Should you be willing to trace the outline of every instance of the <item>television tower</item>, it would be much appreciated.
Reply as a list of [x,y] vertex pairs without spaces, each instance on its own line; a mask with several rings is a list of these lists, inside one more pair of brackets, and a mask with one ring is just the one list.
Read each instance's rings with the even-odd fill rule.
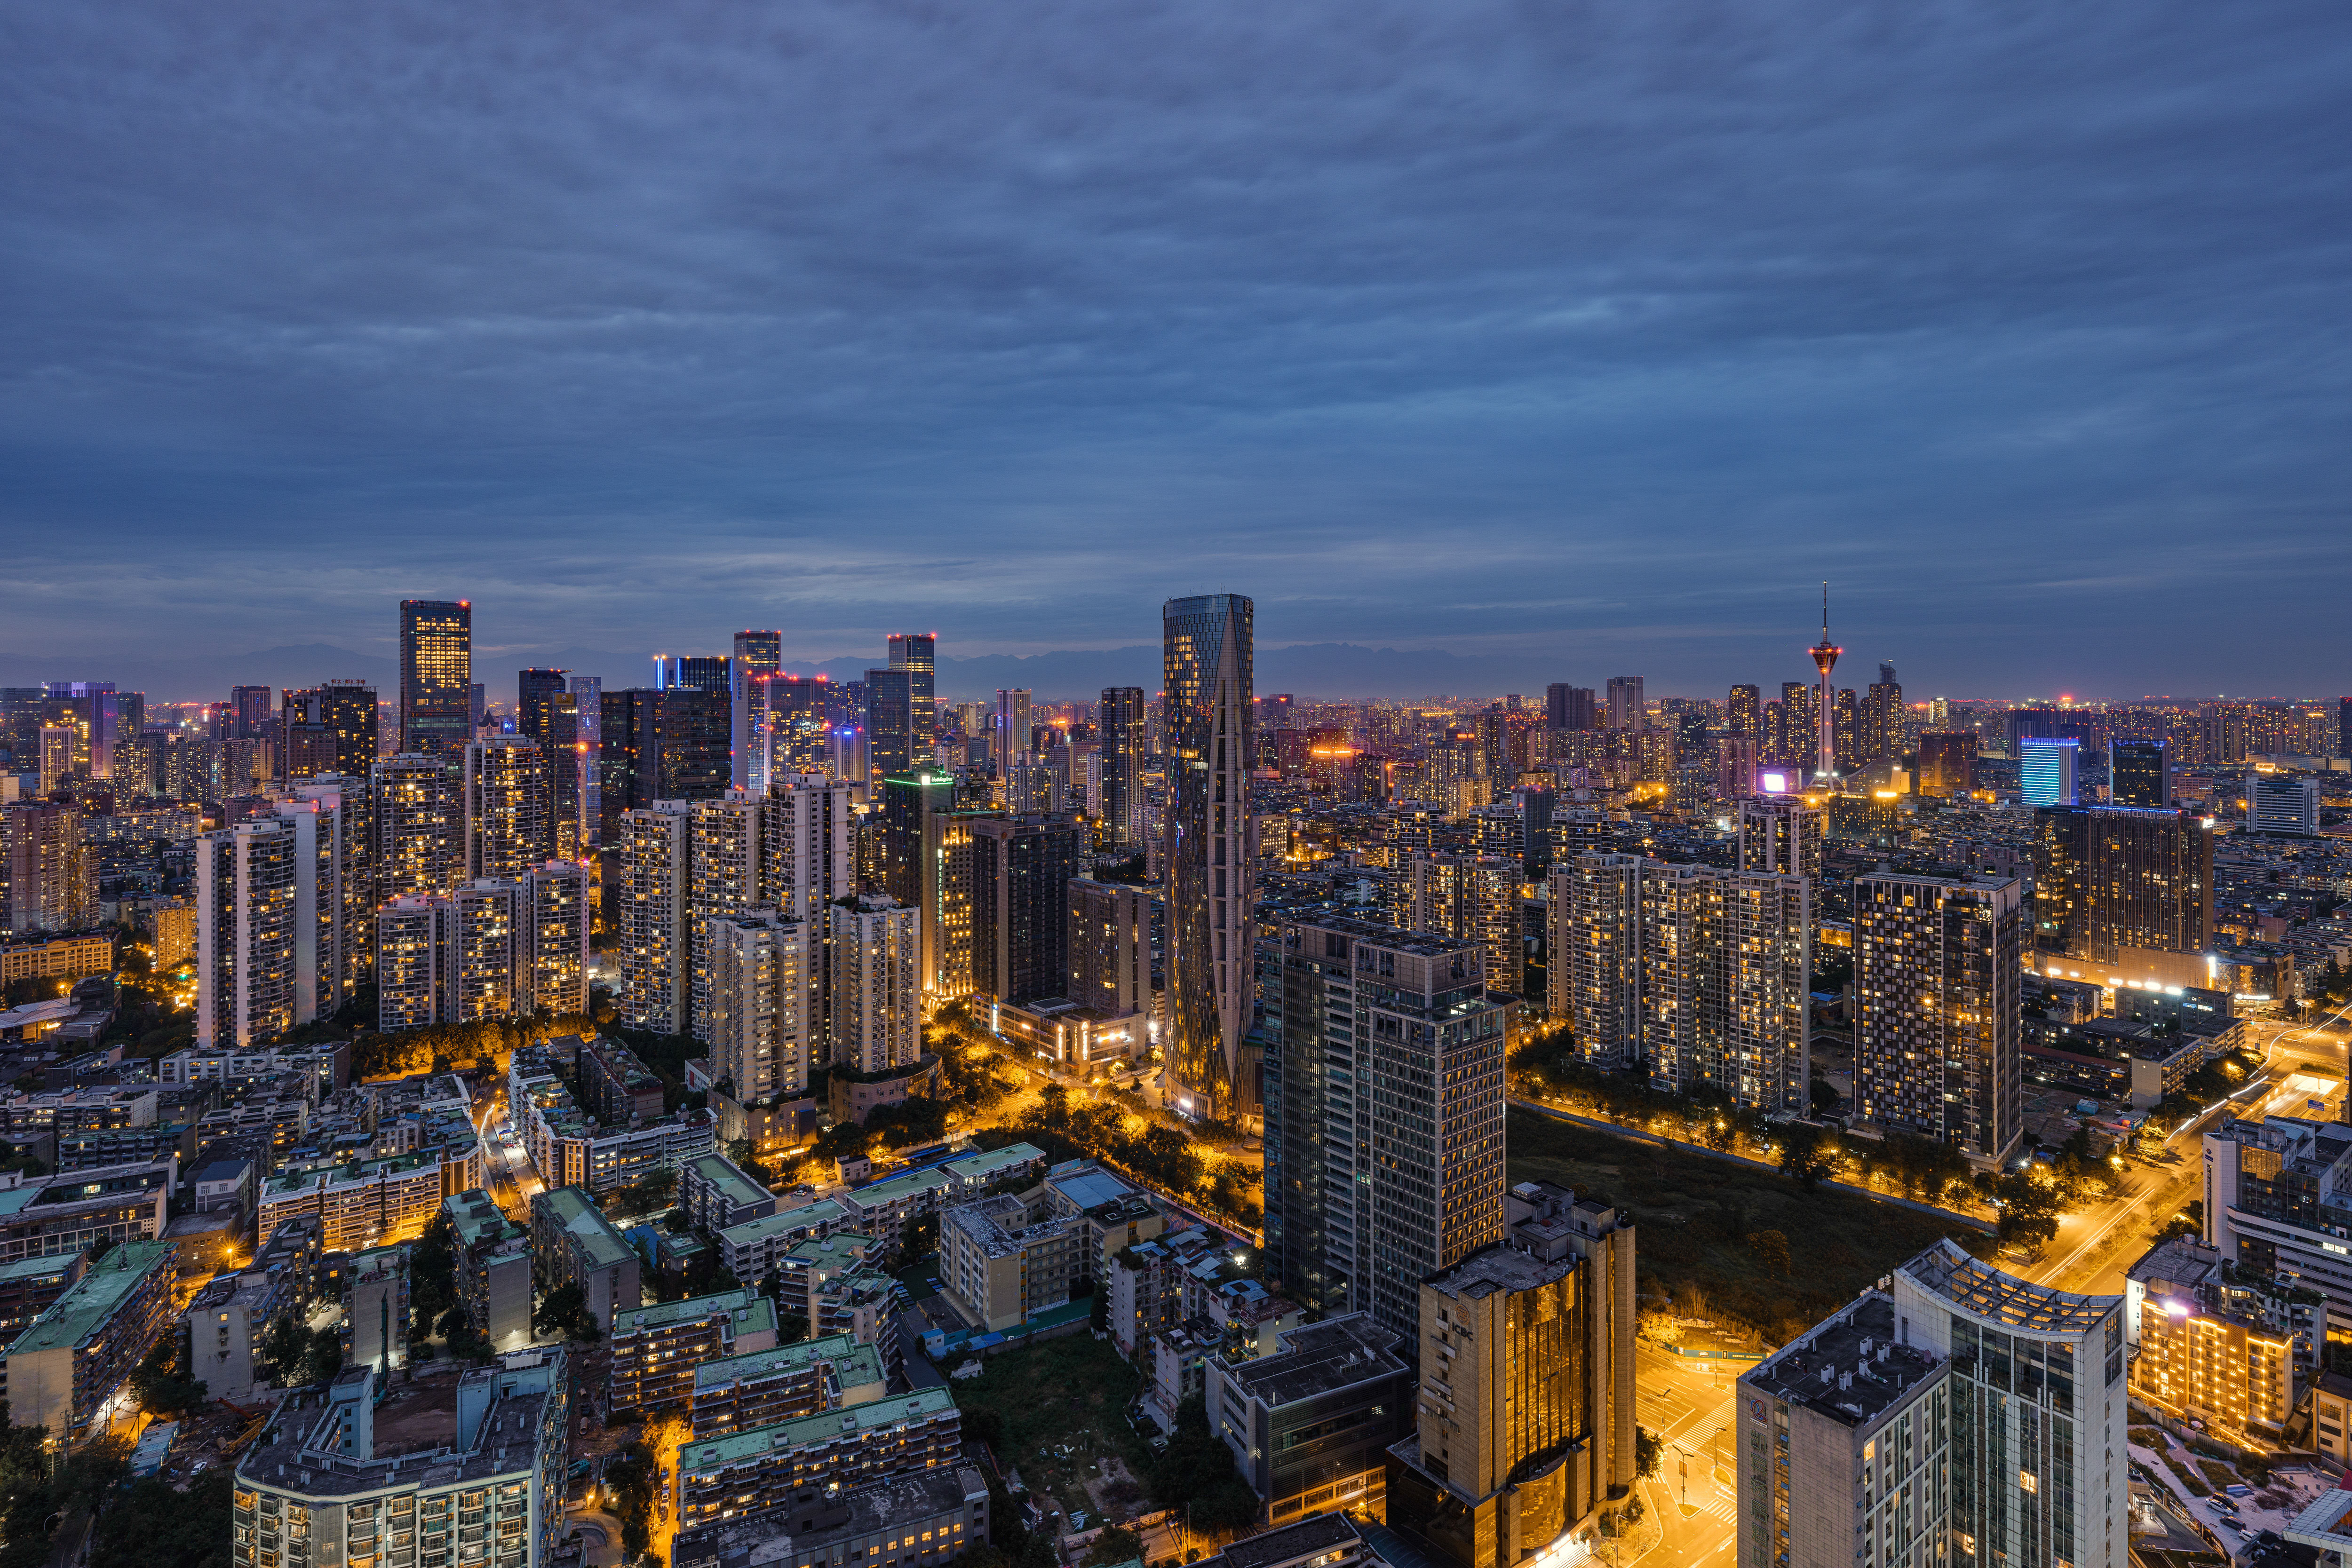
[[1819,643],[1808,650],[1821,675],[1816,708],[1818,749],[1816,779],[1827,779],[1836,777],[1836,763],[1834,748],[1834,695],[1832,673],[1843,650],[1830,641],[1828,623],[1828,583],[1822,583],[1822,633]]

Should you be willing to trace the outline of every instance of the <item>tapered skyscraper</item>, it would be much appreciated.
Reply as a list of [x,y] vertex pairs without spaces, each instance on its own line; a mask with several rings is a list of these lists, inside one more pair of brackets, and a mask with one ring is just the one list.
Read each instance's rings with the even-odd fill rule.
[[1164,695],[1170,779],[1165,824],[1171,1082],[1177,1106],[1196,1115],[1237,1119],[1256,1116],[1261,1094],[1244,1069],[1243,1041],[1252,1021],[1254,884],[1248,794],[1253,747],[1253,603],[1242,595],[1212,595],[1171,600],[1163,604]]

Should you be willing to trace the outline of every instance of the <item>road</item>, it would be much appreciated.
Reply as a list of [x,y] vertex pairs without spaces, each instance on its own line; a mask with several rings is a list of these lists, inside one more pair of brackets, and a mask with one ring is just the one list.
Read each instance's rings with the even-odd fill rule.
[[1648,1344],[1636,1344],[1636,1419],[1666,1445],[1658,1478],[1642,1484],[1645,1505],[1662,1523],[1664,1534],[1643,1559],[1685,1567],[1731,1568],[1736,1561],[1735,1490],[1736,1440],[1733,1420],[1738,1364],[1678,1356]]
[[[2294,1027],[2264,1020],[2251,1021],[2248,1032],[2267,1055],[2263,1066],[2245,1087],[2169,1134],[2158,1159],[2131,1166],[2118,1198],[2066,1217],[2042,1262],[2020,1271],[2030,1281],[2080,1293],[2121,1294],[2126,1270],[2145,1252],[2147,1236],[2202,1195],[2201,1134],[2229,1115],[2250,1119],[2273,1114],[2331,1117],[2343,1092],[2347,1033],[2342,1026],[2347,1009],[2313,1025]],[[2315,1112],[2307,1103],[2320,1099],[2326,1108]]]

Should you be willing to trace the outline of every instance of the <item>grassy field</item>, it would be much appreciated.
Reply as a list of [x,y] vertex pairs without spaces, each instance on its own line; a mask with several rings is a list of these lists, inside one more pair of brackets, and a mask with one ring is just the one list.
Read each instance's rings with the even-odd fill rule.
[[1139,1392],[1139,1376],[1110,1344],[1082,1332],[992,1355],[980,1376],[950,1385],[958,1406],[966,1412],[991,1411],[1003,1423],[999,1461],[1018,1470],[1040,1502],[1050,1494],[1069,1510],[1093,1510],[1085,1484],[1100,1479],[1099,1461],[1115,1457],[1135,1476],[1147,1474],[1151,1456],[1126,1419],[1124,1409]]
[[[1549,1180],[1615,1206],[1637,1224],[1637,1277],[1644,1308],[1675,1302],[1681,1315],[1738,1320],[1778,1344],[1816,1322],[1908,1257],[1947,1234],[1973,1249],[1985,1243],[1983,1233],[1916,1211],[1823,1189],[1809,1194],[1779,1175],[1668,1149],[1512,1108],[1507,1127],[1510,1181]],[[1778,1232],[1787,1247],[1788,1272],[1782,1275],[1769,1239],[1758,1242],[1764,1232]]]

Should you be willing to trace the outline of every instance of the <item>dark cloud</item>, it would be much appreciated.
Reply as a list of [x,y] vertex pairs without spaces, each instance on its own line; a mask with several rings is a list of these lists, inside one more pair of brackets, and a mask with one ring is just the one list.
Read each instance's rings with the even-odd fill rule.
[[1528,685],[1640,669],[1663,687],[1800,677],[1816,581],[1833,578],[1851,656],[1895,659],[1918,691],[2327,690],[2346,681],[2347,221],[2341,171],[2352,38],[2339,8],[2315,4],[1952,5],[1298,4],[301,6],[18,6],[0,27],[0,516],[12,565],[0,658],[141,662],[318,641],[383,654],[401,593],[465,593],[497,658],[604,646],[619,661],[773,623],[809,658],[873,648],[884,629],[923,624],[972,653],[1125,646],[1153,637],[1161,596],[1232,588],[1258,597],[1261,638],[1525,658]]

